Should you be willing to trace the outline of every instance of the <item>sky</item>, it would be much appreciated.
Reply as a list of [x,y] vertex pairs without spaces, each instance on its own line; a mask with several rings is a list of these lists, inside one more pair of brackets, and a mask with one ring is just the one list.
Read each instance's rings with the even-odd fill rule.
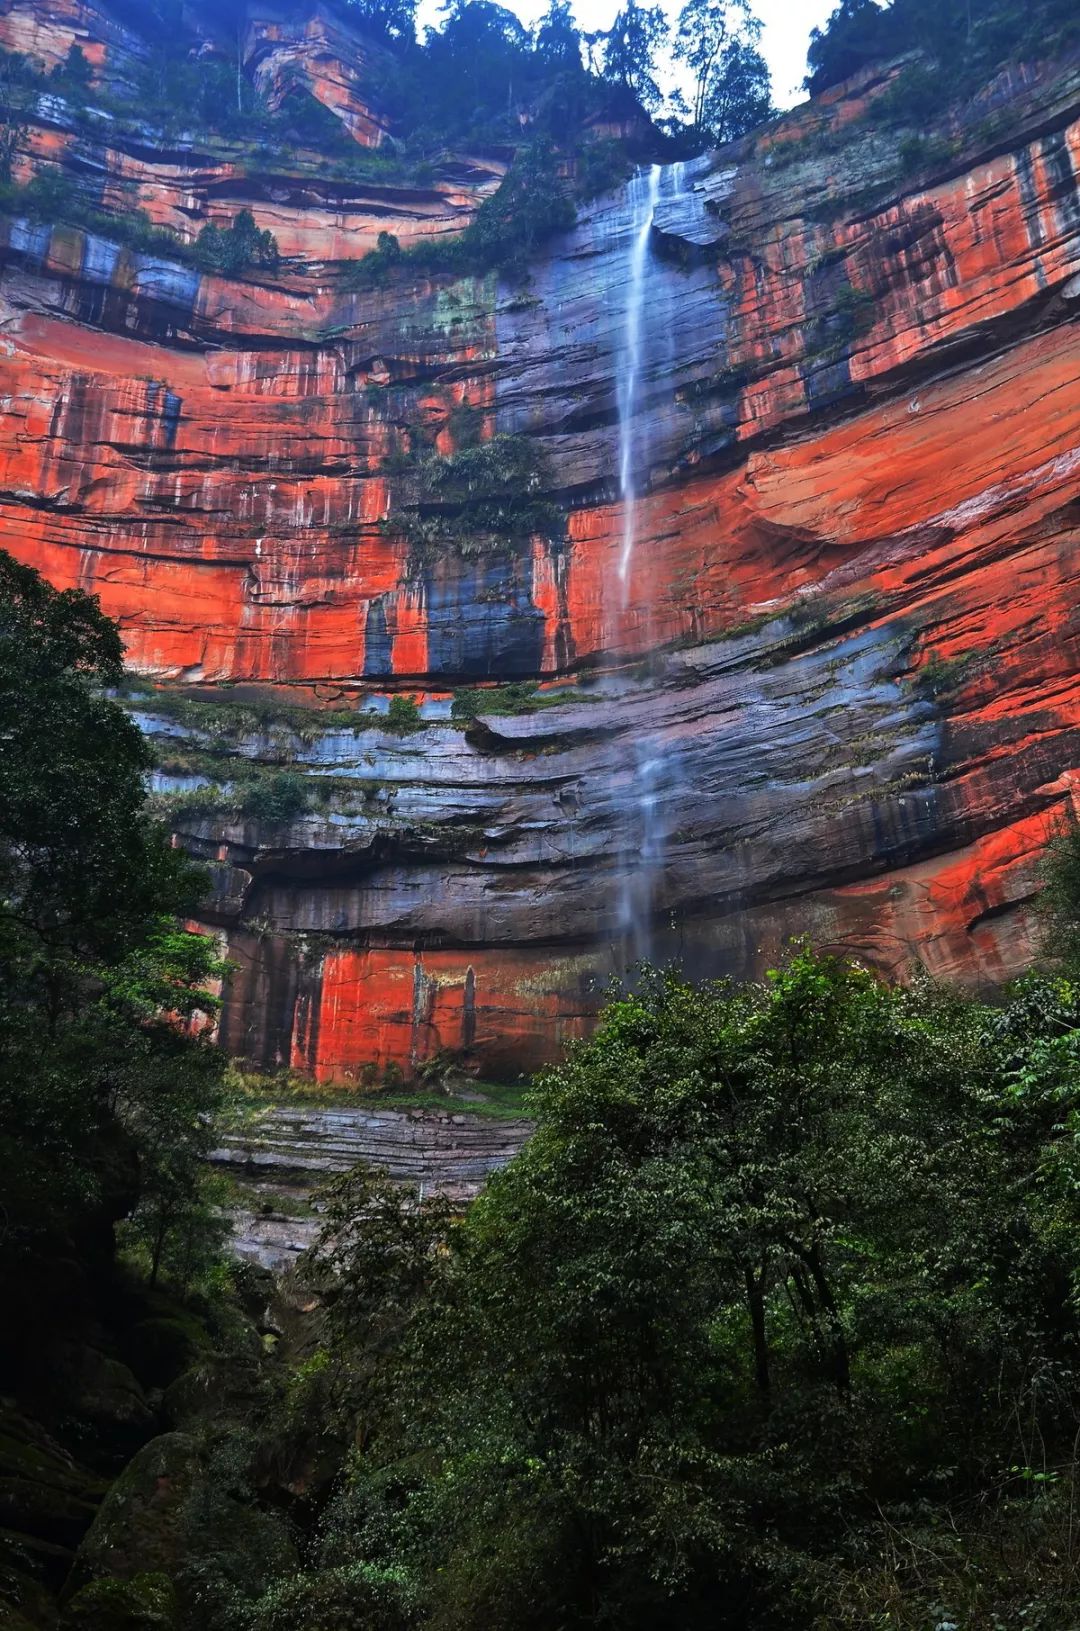
[[[763,23],[762,49],[772,72],[774,103],[784,108],[804,98],[800,86],[806,70],[805,59],[811,28],[821,25],[834,8],[837,0],[752,0],[753,7]],[[610,27],[622,0],[575,0],[574,11],[578,25],[584,32]],[[546,9],[546,0],[501,0],[530,27]],[[439,20],[439,0],[422,0],[418,15],[421,26]],[[659,0],[672,17],[676,16],[682,0]]]

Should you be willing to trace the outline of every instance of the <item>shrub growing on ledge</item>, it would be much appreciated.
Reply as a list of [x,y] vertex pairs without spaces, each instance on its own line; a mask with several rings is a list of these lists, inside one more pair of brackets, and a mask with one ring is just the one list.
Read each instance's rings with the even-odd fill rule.
[[64,62],[56,65],[50,76],[50,85],[69,100],[77,105],[84,105],[92,85],[92,68],[80,46],[73,42],[70,46]]
[[970,676],[977,654],[969,651],[946,659],[932,653],[911,680],[912,686],[918,695],[930,699],[939,699],[959,690]]
[[516,715],[532,712],[537,707],[537,688],[534,682],[523,681],[490,688],[470,688],[454,693],[450,715],[456,721],[470,721],[484,714],[493,715]]
[[452,241],[422,242],[404,251],[391,233],[380,233],[376,249],[351,266],[346,273],[346,285],[359,290],[382,286],[394,270],[400,267],[423,273],[449,272],[464,276],[481,275],[493,270],[514,276],[523,274],[532,255],[554,234],[571,229],[577,219],[574,204],[560,171],[555,149],[547,142],[538,142],[521,151],[495,194],[485,200],[462,235]]
[[387,717],[387,728],[398,736],[410,734],[422,728],[422,722],[418,706],[412,698],[402,695],[395,695],[390,701]]
[[194,247],[194,259],[203,269],[227,276],[235,276],[253,266],[275,266],[279,258],[277,241],[271,232],[259,230],[251,210],[241,210],[227,229],[208,222],[199,234]]
[[560,532],[564,523],[558,506],[542,496],[549,479],[545,460],[532,438],[503,434],[445,457],[430,453],[416,469],[416,508],[390,516],[388,525],[404,534],[412,546],[421,553],[453,547],[462,555],[494,553],[522,543],[532,536]]
[[54,166],[39,170],[25,185],[0,182],[0,214],[26,217],[34,221],[74,227],[137,252],[166,256],[175,261],[192,262],[195,250],[168,228],[156,226],[143,210],[112,214],[96,209],[82,198],[69,178]]
[[242,808],[245,815],[276,825],[283,825],[305,813],[311,804],[307,779],[302,773],[282,770],[256,782],[249,790],[245,790]]

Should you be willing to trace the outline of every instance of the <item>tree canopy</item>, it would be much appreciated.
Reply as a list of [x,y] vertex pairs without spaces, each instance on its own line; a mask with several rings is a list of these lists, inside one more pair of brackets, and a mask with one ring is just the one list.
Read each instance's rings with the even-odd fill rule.
[[[533,1138],[467,1211],[441,1195],[415,1195],[361,1166],[327,1188],[322,1231],[266,1353],[257,1340],[233,1361],[239,1380],[191,1436],[170,1530],[173,1631],[455,1631],[738,1626],[740,1631],[1021,1625],[1069,1631],[1080,1608],[1080,1557],[1073,1519],[1080,1486],[1080,830],[1066,825],[1052,842],[1045,895],[1045,965],[988,1003],[917,977],[904,987],[798,944],[764,981],[693,984],[673,970],[643,970],[635,989],[613,991],[594,1034],[533,1084]],[[70,1286],[96,1259],[99,1289],[117,1237],[147,1290],[216,1273],[222,1228],[204,1179],[224,1062],[175,1020],[214,1008],[207,985],[223,972],[211,944],[177,922],[199,881],[143,812],[146,751],[111,690],[122,680],[120,639],[94,603],[0,557],[0,691],[4,994],[0,1009],[0,1289],[14,1334],[0,1355],[0,1382],[23,1395],[70,1347]],[[430,475],[448,493],[472,488],[483,443]],[[512,475],[515,448],[493,451]]]
[[678,17],[675,47],[676,57],[685,63],[695,78],[691,117],[692,126],[699,131],[710,131],[719,142],[734,139],[768,117],[771,110],[769,70],[758,48],[763,27],[746,0],[686,0]]
[[211,940],[185,931],[178,920],[196,904],[202,876],[146,811],[146,779],[153,760],[138,727],[109,693],[123,682],[122,648],[117,629],[81,590],[59,591],[0,551],[0,1213],[0,1290],[19,1340],[8,1357],[33,1346],[35,1287],[52,1252],[85,1249],[65,1243],[84,1226],[92,1244],[100,1219],[106,1227],[150,1202],[161,1211],[154,1254],[159,1267],[172,1228],[195,1216],[209,1126],[205,1115],[219,1091],[223,1060],[210,1046],[184,1034],[176,1020],[217,1006],[209,988],[223,970]]
[[[246,1612],[257,1631],[320,1631],[325,1625],[528,1628],[731,1624],[754,1631],[852,1626],[1010,1623],[1012,1614],[1064,1631],[1079,1601],[1068,1518],[1077,1488],[1080,1129],[1080,994],[1068,970],[1026,978],[995,1008],[923,981],[895,988],[861,967],[798,948],[764,983],[692,985],[673,972],[646,971],[636,991],[614,995],[594,1036],[535,1084],[533,1139],[464,1216],[438,1195],[419,1201],[360,1168],[329,1190],[324,1235],[309,1270],[322,1298],[318,1345],[291,1375],[288,1408],[260,1453],[289,1461],[312,1423],[339,1457],[301,1570],[251,1594]],[[1061,839],[1074,867],[1076,839]]]
[[1034,0],[1022,5],[1015,0],[893,0],[888,6],[880,0],[841,0],[823,28],[813,30],[808,56],[807,88],[814,94],[866,67],[910,51],[923,51],[944,70],[938,105],[944,105],[949,96],[971,89],[1008,58],[1047,57],[1063,50],[1080,38],[1080,17],[1072,0]]

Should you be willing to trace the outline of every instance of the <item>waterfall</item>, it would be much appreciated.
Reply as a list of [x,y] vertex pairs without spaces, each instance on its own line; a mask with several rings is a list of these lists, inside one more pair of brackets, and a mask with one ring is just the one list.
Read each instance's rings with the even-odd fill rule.
[[[638,541],[638,498],[647,490],[649,469],[649,414],[643,411],[646,387],[654,398],[668,389],[674,360],[672,282],[669,272],[649,253],[656,208],[662,194],[678,194],[682,188],[684,165],[667,167],[656,165],[635,175],[628,187],[630,222],[626,268],[626,303],[616,349],[618,436],[618,491],[622,509],[622,532],[618,571],[622,632],[628,635],[630,590]],[[635,735],[633,743],[633,782],[620,863],[619,929],[627,961],[647,959],[653,955],[652,927],[656,887],[664,863],[665,835],[664,793],[671,774],[661,741]],[[652,645],[652,616],[648,593],[649,575],[638,564],[638,581],[647,587],[635,597],[634,624],[637,634],[644,629],[646,649]]]
[[643,355],[644,296],[649,245],[656,206],[660,193],[661,166],[653,164],[647,172],[635,175],[628,188],[632,220],[622,349],[618,373],[619,494],[623,508],[622,542],[619,560],[619,573],[624,608],[628,594],[629,574],[634,552],[636,498],[638,477],[637,464],[647,450],[647,437],[637,437],[635,423]]

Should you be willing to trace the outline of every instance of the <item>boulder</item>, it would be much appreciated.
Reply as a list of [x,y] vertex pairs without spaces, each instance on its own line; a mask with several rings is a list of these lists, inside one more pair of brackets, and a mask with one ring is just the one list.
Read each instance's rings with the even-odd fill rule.
[[77,1563],[78,1576],[106,1579],[130,1580],[137,1576],[174,1573],[180,1554],[178,1527],[180,1507],[195,1478],[198,1466],[198,1449],[192,1438],[175,1431],[158,1437],[143,1446],[109,1489],[79,1549]]

